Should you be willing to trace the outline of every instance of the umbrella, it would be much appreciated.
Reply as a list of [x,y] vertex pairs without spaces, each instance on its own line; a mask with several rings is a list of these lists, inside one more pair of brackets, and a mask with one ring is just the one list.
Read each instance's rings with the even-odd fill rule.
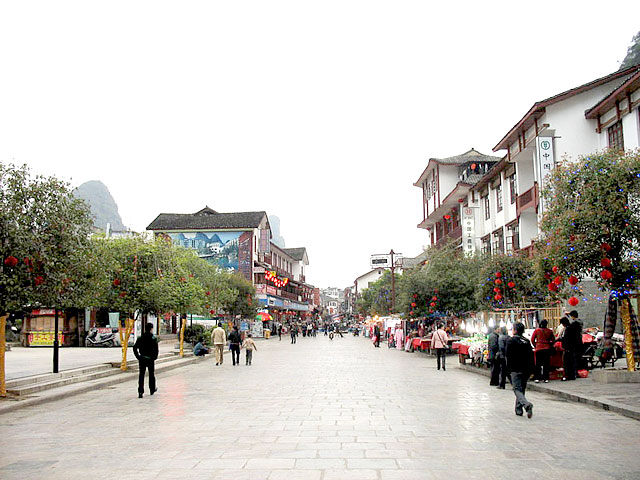
[[273,320],[272,316],[270,314],[263,312],[261,312],[256,315],[256,319],[259,320],[264,321],[268,321]]

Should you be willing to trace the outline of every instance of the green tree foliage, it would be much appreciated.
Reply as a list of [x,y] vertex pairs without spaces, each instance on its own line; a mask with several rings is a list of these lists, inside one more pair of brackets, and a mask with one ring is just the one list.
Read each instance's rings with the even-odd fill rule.
[[[476,298],[474,293],[477,283],[479,264],[479,258],[465,256],[451,244],[440,249],[431,248],[424,266],[405,273],[401,281],[402,291],[399,299],[402,310],[408,314],[413,310],[414,316],[425,315],[435,312],[445,313],[454,315],[475,310],[477,306]],[[415,303],[416,307],[412,307],[411,303]]]
[[364,315],[389,315],[391,312],[391,301],[392,297],[391,284],[391,272],[385,271],[381,277],[377,281],[370,284],[368,288],[363,290],[356,304],[357,311]]
[[90,237],[91,219],[87,205],[74,197],[68,184],[53,177],[34,176],[26,166],[17,167],[0,163],[0,259],[0,311],[12,311],[21,310],[26,306],[38,305],[58,308],[75,305],[84,300],[94,284],[92,269],[87,267],[93,260]]
[[564,282],[571,274],[577,277],[590,276],[598,279],[602,289],[622,292],[637,287],[640,247],[640,154],[610,150],[580,158],[574,162],[566,162],[555,169],[543,194],[546,207],[541,226],[544,236],[540,257],[541,267],[548,279],[560,276]]
[[627,53],[621,65],[620,70],[623,70],[632,66],[640,64],[640,31],[633,37],[631,45],[628,48]]
[[478,306],[489,309],[498,308],[508,308],[520,303],[541,300],[545,292],[539,288],[535,282],[533,261],[525,257],[517,255],[512,256],[500,255],[482,258],[478,279],[478,287],[476,291],[476,299]]

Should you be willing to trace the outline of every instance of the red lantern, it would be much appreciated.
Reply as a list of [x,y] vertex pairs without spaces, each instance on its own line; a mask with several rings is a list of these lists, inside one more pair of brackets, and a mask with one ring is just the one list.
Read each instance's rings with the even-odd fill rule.
[[126,292],[120,292],[119,295],[120,297],[124,297],[126,296]]
[[414,312],[412,311],[410,311],[410,315],[413,316],[414,316]]
[[562,277],[560,276],[556,276],[553,281],[556,285],[560,285],[563,281]]
[[603,267],[607,268],[611,266],[611,260],[608,258],[602,258],[600,263],[602,267]]
[[437,299],[436,295],[435,297],[434,295],[432,298],[432,301],[436,301]]
[[559,270],[557,266],[553,266],[552,269],[553,273],[558,273],[558,269]]
[[558,289],[556,284],[552,282],[548,284],[548,290],[551,292],[556,292]]
[[209,291],[208,290],[205,294],[205,295],[209,296],[211,292]]
[[431,307],[435,307],[436,305],[436,303],[435,302],[431,302],[430,305]]
[[413,294],[413,298],[417,298],[419,296],[417,294]]
[[214,311],[213,309],[208,312],[212,315],[216,314],[215,313],[215,309]]
[[607,252],[611,250],[612,247],[607,243],[606,242],[601,244],[601,249]]
[[602,271],[600,275],[602,279],[606,280],[610,280],[612,277],[612,272],[606,269]]
[[501,272],[497,272],[496,271],[495,276],[498,278],[502,277],[502,273]]
[[34,280],[35,285],[38,286],[44,283],[44,278],[41,276],[36,276]]
[[113,284],[114,286],[118,286],[122,283],[121,282],[118,278],[114,279]]
[[493,282],[497,285],[498,285],[502,284],[502,280],[498,278],[499,279],[497,279]]
[[508,287],[513,289],[514,287],[515,289],[515,283],[512,281],[511,280],[508,284]]
[[475,170],[477,166],[477,164],[476,163],[472,163],[471,166],[471,170]]
[[451,215],[447,214],[445,216],[444,214],[444,219],[447,220],[449,220],[451,217]]
[[414,302],[412,302],[411,305],[411,307],[416,307],[417,304]]
[[499,293],[500,292],[500,288],[498,287],[494,287],[493,291],[496,293]]
[[571,242],[574,242],[576,238],[575,235],[570,235],[569,239],[570,239]]
[[17,258],[12,256],[9,256],[5,258],[4,263],[6,265],[9,267],[13,268],[14,267],[18,264],[18,260]]
[[576,275],[572,275],[568,278],[568,282],[572,285],[576,285],[579,281],[578,277],[574,276]]
[[551,275],[547,273],[546,274],[545,272],[544,277],[546,280],[550,280],[551,279]]
[[496,301],[500,301],[502,299],[502,295],[498,294],[497,293],[494,297],[494,298]]
[[570,297],[568,300],[568,302],[570,305],[575,307],[579,302],[579,299],[575,297]]

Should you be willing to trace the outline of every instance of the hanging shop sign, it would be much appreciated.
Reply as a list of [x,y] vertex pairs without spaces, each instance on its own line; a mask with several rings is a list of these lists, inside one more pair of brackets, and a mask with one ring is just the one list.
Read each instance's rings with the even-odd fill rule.
[[473,255],[474,251],[474,215],[473,208],[469,207],[463,207],[463,233],[462,237],[463,245],[463,249],[464,253],[469,255]]

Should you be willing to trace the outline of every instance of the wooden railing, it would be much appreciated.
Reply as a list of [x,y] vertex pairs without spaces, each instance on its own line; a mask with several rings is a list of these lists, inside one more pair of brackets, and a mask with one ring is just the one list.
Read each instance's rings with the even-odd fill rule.
[[462,226],[460,225],[447,233],[437,241],[435,247],[437,248],[441,248],[451,240],[461,239],[462,235]]
[[534,183],[533,187],[523,193],[517,197],[516,202],[516,212],[519,217],[520,213],[525,210],[530,208],[534,208],[537,212],[539,201],[539,196],[538,187],[537,183]]

